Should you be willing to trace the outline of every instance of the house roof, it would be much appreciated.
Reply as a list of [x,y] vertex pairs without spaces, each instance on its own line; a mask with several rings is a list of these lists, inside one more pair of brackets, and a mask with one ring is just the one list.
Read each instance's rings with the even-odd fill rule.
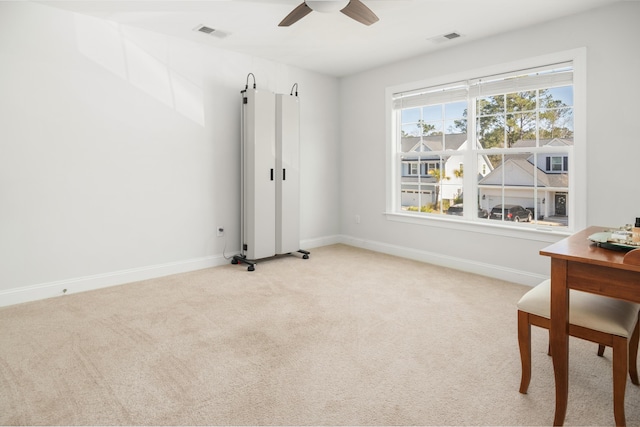
[[[538,167],[536,175],[535,172],[535,167],[532,160],[533,155],[529,153],[506,154],[504,163],[498,166],[478,182],[479,185],[502,185],[502,170],[516,170],[520,172],[519,179],[514,178],[514,182],[504,183],[507,185],[532,185],[534,180],[535,175],[537,179],[537,185],[543,187],[568,187],[568,174],[564,173],[548,173]],[[573,145],[573,139],[564,139],[554,138],[549,139],[540,140],[540,146],[568,146]],[[512,148],[536,147],[536,140],[520,140],[513,144]],[[509,173],[504,175],[513,178],[513,173]]]
[[[432,135],[424,136],[410,136],[402,137],[401,142],[401,146],[402,152],[418,152],[431,151],[454,150],[458,150],[464,143],[467,139],[466,133],[460,133],[458,134]],[[443,136],[444,138],[444,145],[443,142]]]
[[[550,139],[540,139],[539,142],[540,142],[539,146],[573,146],[573,138],[552,138]],[[536,147],[536,139],[523,139],[515,142],[512,146],[512,148],[523,148]]]

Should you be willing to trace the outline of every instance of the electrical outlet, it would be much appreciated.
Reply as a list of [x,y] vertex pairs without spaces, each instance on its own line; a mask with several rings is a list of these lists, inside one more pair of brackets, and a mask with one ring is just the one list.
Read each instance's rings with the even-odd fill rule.
[[355,215],[355,223],[358,224],[360,223],[360,215]]
[[224,236],[224,227],[222,226],[218,226],[217,229],[217,236],[220,237]]

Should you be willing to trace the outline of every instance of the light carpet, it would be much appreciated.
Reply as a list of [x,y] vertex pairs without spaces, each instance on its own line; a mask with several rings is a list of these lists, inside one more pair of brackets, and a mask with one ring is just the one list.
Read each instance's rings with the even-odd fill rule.
[[[520,367],[516,325],[516,302],[530,288],[494,279],[342,245],[313,249],[309,260],[286,256],[260,262],[253,273],[241,265],[230,265],[8,307],[0,308],[0,424],[7,425],[551,425],[553,420],[554,388],[551,358],[547,357],[547,331],[533,327],[533,375],[528,395],[519,394]],[[566,425],[614,425],[612,405],[611,350],[597,358],[597,346],[573,338],[570,343],[570,388]],[[640,425],[640,389],[628,383],[626,405],[628,426]]]

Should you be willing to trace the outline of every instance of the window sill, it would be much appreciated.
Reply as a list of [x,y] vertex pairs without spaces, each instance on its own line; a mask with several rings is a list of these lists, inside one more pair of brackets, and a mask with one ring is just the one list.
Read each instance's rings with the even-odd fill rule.
[[426,216],[408,213],[384,212],[387,220],[404,223],[458,230],[463,231],[493,235],[551,243],[555,242],[574,233],[571,230],[566,228],[561,229],[549,226],[537,226],[533,224],[521,224],[517,226],[503,223],[492,223],[487,220],[471,221],[455,217],[442,215],[442,217],[436,216]]

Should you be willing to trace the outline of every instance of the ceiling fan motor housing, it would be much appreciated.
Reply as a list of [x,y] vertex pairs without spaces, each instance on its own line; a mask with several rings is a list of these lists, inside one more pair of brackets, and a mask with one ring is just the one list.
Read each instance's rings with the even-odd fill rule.
[[341,12],[345,15],[367,26],[376,22],[380,19],[370,9],[359,0],[305,0],[286,16],[278,25],[281,27],[287,27],[293,24],[308,14],[314,11],[329,13]]
[[320,12],[329,13],[337,12],[343,9],[348,5],[350,0],[305,0],[305,2],[312,10]]

